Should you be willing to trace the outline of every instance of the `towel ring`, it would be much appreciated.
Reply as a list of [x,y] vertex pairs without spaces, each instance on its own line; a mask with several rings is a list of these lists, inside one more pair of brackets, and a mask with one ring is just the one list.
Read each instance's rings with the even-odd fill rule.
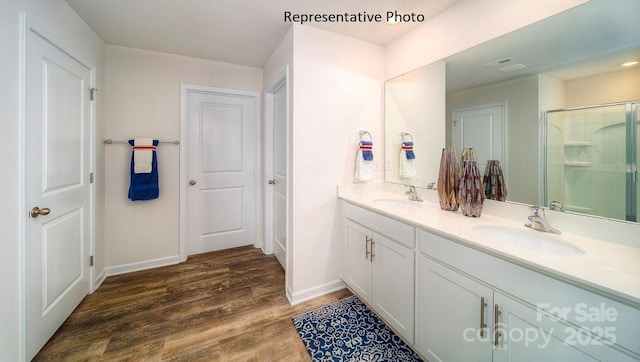
[[370,133],[367,131],[361,130],[359,132],[361,142],[366,134],[367,136],[368,134],[369,140],[370,141],[372,141],[372,137]]
[[404,142],[405,141],[405,137],[407,137],[408,136],[411,142],[413,142],[413,138],[411,134],[407,132],[401,132],[402,141]]

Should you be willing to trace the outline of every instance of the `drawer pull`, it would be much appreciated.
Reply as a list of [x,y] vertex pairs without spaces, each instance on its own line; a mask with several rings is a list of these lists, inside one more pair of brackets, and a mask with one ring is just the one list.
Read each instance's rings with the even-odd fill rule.
[[485,329],[487,326],[485,319],[485,309],[487,305],[487,304],[484,297],[481,297],[481,301],[480,314],[480,337],[483,338],[485,337]]
[[500,332],[499,321],[499,317],[501,313],[499,310],[499,306],[495,303],[494,310],[494,345],[495,347],[499,347],[499,339],[502,335]]

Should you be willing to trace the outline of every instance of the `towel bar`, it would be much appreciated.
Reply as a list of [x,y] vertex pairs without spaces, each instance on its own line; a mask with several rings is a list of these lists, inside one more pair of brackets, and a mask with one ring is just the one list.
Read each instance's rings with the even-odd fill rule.
[[407,132],[401,132],[402,141],[404,142],[405,141],[405,137],[407,137],[408,136],[411,142],[413,142],[413,138],[411,134]]
[[[119,143],[128,144],[128,141],[122,141],[109,139],[105,139],[104,142],[104,144],[108,144]],[[180,143],[180,142],[176,140],[177,141],[159,141],[159,143],[172,144],[179,145]]]
[[366,135],[368,135],[369,139],[369,141],[372,141],[372,137],[370,133],[367,131],[361,130],[360,132],[359,130],[360,139],[363,140],[363,137]]

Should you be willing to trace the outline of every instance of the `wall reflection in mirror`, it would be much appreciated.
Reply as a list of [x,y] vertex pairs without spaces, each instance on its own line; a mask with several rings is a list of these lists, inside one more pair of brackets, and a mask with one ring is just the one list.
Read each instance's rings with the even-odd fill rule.
[[[507,201],[548,206],[554,200],[568,211],[636,221],[640,194],[638,188],[637,165],[640,155],[638,148],[637,106],[630,102],[640,100],[640,65],[621,66],[625,63],[640,60],[640,0],[594,0],[386,82],[385,91],[385,181],[411,183],[425,187],[437,180],[439,156],[443,146],[454,146],[460,151],[466,147],[475,147],[480,165],[489,160],[500,160],[508,190]],[[410,132],[415,139],[417,175],[409,180],[398,177],[396,160],[400,157],[401,131]],[[624,118],[615,122],[602,115],[592,124],[578,109],[589,110],[587,114],[597,113],[594,109],[609,110],[601,105],[624,103]],[[446,102],[442,108],[439,89],[444,95]]]

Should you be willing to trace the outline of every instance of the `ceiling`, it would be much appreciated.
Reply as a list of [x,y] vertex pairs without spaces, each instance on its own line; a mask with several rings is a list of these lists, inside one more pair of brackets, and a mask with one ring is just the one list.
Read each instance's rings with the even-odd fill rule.
[[[285,10],[295,14],[355,14],[359,13],[380,14],[385,18],[387,11],[397,11],[401,14],[423,14],[426,21],[460,0],[132,0],[65,0],[83,18],[105,43],[182,55],[262,68],[292,24],[284,21]],[[391,25],[384,22],[347,23],[329,22],[302,26],[314,26],[384,46],[418,26],[419,22],[407,22]]]
[[[447,64],[447,91],[461,90],[533,74],[544,73],[563,80],[569,80],[623,69],[620,64],[627,61],[640,60],[640,22],[637,17],[640,12],[640,0],[592,0],[587,3],[454,55],[444,60]],[[514,64],[525,64],[525,68],[509,72],[498,71],[498,68]],[[483,65],[507,58],[513,59],[492,67]]]

